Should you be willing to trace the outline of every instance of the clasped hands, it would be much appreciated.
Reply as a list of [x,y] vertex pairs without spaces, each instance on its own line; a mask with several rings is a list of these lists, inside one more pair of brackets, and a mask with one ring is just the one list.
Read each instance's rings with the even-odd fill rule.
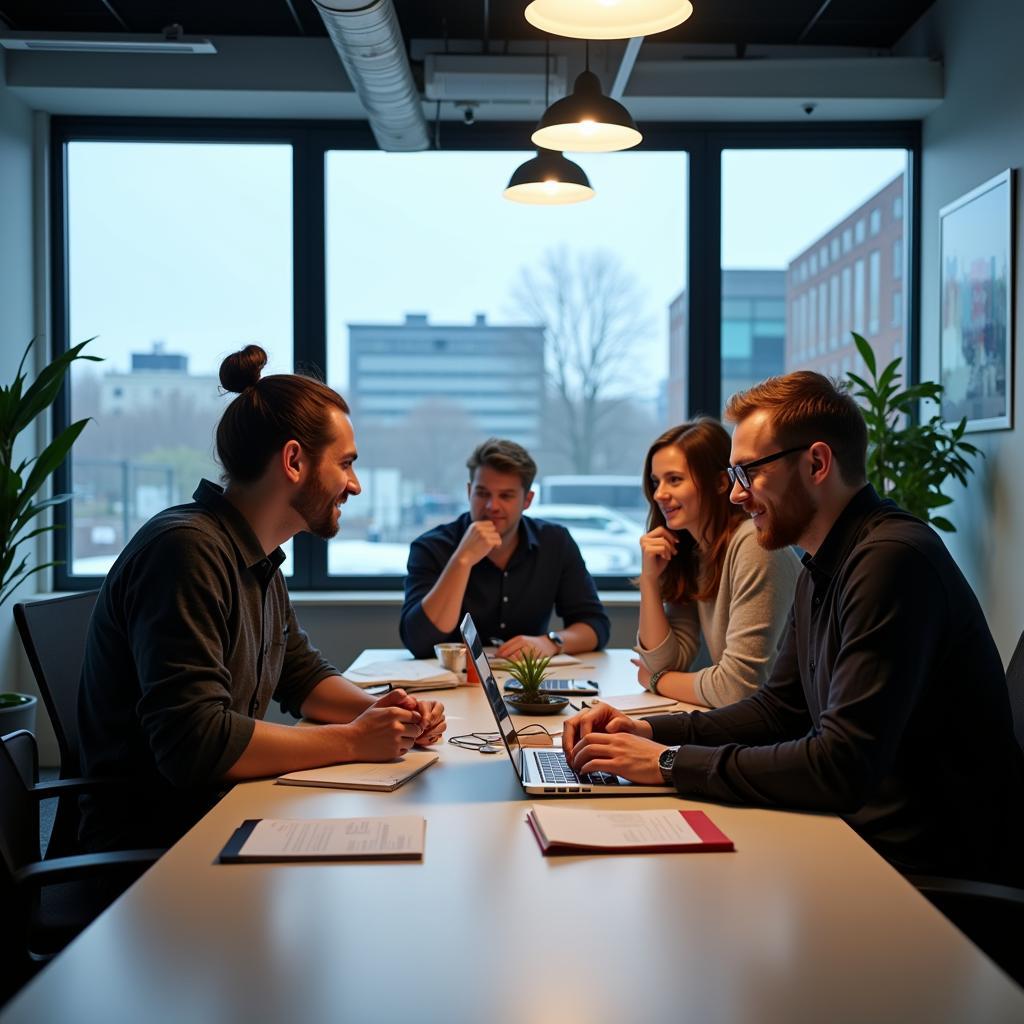
[[349,724],[356,735],[357,748],[366,760],[388,760],[405,754],[413,746],[427,746],[438,742],[446,728],[444,704],[437,701],[418,701],[401,689],[396,689],[386,694],[369,706]]
[[656,785],[664,782],[657,759],[667,747],[652,740],[652,727],[647,721],[633,719],[606,704],[599,704],[576,715],[564,723],[562,743],[566,758],[574,770],[579,774],[601,771],[623,777],[635,783]]

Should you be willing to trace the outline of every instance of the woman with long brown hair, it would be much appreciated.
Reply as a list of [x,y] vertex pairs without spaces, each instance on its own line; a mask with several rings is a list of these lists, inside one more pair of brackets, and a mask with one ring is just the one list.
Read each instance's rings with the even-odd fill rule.
[[[735,702],[754,692],[767,679],[792,601],[799,564],[791,549],[768,551],[759,546],[753,524],[740,507],[729,502],[729,435],[719,422],[706,416],[666,430],[650,447],[644,463],[643,488],[649,504],[648,531],[641,539],[642,567],[639,582],[641,601],[636,651],[639,681],[654,692],[690,703],[716,707]],[[691,672],[691,667],[698,654],[702,634],[712,664]]]

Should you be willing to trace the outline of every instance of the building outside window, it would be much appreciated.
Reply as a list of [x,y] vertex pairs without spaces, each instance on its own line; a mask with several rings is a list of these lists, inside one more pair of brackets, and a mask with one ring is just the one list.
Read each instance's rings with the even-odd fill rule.
[[870,335],[877,335],[880,325],[880,313],[881,297],[880,282],[881,278],[880,267],[880,253],[877,249],[869,253],[869,294],[868,331]]

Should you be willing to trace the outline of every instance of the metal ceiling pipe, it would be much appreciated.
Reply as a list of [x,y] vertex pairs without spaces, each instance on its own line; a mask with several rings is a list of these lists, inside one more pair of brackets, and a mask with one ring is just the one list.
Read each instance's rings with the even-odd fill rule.
[[381,149],[387,151],[420,151],[430,148],[429,133],[419,94],[414,82],[402,35],[392,0],[312,0],[317,8],[349,78],[367,113],[370,126]]

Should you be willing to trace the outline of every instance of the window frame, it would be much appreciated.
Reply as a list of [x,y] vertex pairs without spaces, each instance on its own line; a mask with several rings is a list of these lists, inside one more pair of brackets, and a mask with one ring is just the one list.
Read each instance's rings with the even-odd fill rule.
[[[908,380],[918,381],[920,326],[917,298],[920,267],[920,122],[774,123],[644,123],[644,150],[687,152],[688,338],[717,338],[717,345],[688,345],[688,406],[692,414],[721,414],[721,170],[724,149],[835,149],[884,148],[907,149],[905,243],[904,313]],[[325,156],[329,150],[378,148],[366,122],[135,118],[62,116],[50,118],[49,189],[52,350],[55,355],[69,348],[67,193],[67,143],[79,141],[290,144],[292,148],[293,276],[293,366],[324,371],[327,365],[326,294]],[[327,542],[303,532],[294,538],[291,591],[396,591],[404,588],[404,576],[329,576],[327,570]],[[435,147],[446,150],[528,151],[527,125],[517,122],[486,122],[473,125],[442,122]],[[54,508],[53,557],[55,590],[81,590],[99,587],[104,577],[70,573],[70,502]],[[54,434],[70,423],[70,390],[65,384],[51,410]],[[626,577],[594,576],[601,590],[627,590],[633,587]],[[54,474],[54,494],[70,491],[70,462],[63,463]]]

